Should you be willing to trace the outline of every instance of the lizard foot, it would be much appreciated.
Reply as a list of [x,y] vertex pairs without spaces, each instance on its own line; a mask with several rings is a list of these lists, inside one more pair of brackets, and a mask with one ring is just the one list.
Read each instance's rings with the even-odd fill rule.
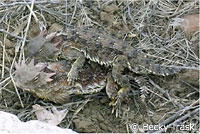
[[131,89],[131,87],[129,86],[127,87],[122,87],[118,92],[118,98],[124,98],[128,93]]

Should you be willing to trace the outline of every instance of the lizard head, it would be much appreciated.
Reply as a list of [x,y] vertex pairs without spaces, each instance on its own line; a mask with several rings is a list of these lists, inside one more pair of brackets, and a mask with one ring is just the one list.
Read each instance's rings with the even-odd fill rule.
[[27,45],[27,53],[29,57],[32,57],[37,54],[37,53],[45,43],[47,40],[44,36],[45,31],[43,31],[45,30],[41,31],[39,35],[31,39]]
[[15,63],[15,66],[16,70],[14,78],[16,85],[17,86],[25,90],[30,91],[40,87],[46,84],[48,83],[46,82],[50,82],[54,79],[51,79],[52,76],[56,74],[54,73],[48,73],[44,71],[46,66],[45,64],[38,64],[34,65],[34,60],[33,58],[29,64],[26,64],[24,59],[23,61],[22,59],[21,63]]
[[40,60],[47,57],[55,55],[53,54],[58,51],[57,45],[58,46],[62,41],[61,39],[56,41],[56,43],[54,38],[56,37],[55,34],[56,33],[53,33],[46,37],[44,37],[44,31],[41,31],[39,35],[36,37],[31,39],[29,43],[27,45],[27,54],[29,58],[33,58],[33,56],[36,60]]

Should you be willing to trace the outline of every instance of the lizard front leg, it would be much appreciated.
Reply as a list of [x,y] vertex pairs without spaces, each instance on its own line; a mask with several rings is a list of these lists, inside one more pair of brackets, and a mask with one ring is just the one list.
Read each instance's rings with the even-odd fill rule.
[[85,58],[83,54],[81,52],[79,56],[80,57],[78,57],[74,63],[73,63],[71,68],[69,72],[68,73],[67,78],[68,76],[67,82],[68,80],[69,84],[73,84],[74,83],[74,79],[75,81],[78,77],[79,70],[82,68],[85,62]]

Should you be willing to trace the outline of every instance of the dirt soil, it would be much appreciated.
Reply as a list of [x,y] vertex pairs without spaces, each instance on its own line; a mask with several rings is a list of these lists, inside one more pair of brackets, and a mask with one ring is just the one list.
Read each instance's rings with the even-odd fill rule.
[[[199,23],[189,24],[186,29],[183,23],[178,23],[176,18],[184,19],[185,16],[198,17],[199,11],[199,0],[190,1],[186,0],[179,0],[171,2],[165,0],[153,1],[128,1],[122,0],[106,1],[96,0],[90,1],[76,0],[58,1],[54,2],[38,0],[34,2],[33,13],[31,19],[29,18],[31,6],[31,2],[20,2],[4,0],[0,5],[0,88],[0,110],[16,114],[22,121],[26,121],[36,119],[32,106],[37,103],[46,108],[50,108],[54,106],[61,110],[68,108],[68,113],[65,118],[59,126],[65,128],[70,128],[77,132],[85,132],[98,133],[111,132],[115,133],[148,132],[172,132],[176,133],[191,132],[195,133],[199,132],[199,41],[199,26],[195,29],[192,25],[199,25]],[[145,52],[153,58],[155,62],[164,65],[172,65],[184,69],[180,72],[174,75],[165,77],[160,77],[152,75],[138,75],[142,86],[135,89],[141,92],[139,96],[134,95],[134,91],[132,91],[120,106],[114,108],[108,104],[110,101],[104,90],[94,95],[78,96],[73,97],[70,103],[61,105],[45,101],[32,95],[32,94],[15,87],[14,81],[12,81],[14,70],[14,62],[21,58],[24,54],[23,48],[26,48],[27,42],[23,39],[29,40],[39,34],[41,27],[46,28],[47,32],[50,33],[64,29],[74,27],[80,27],[83,26],[94,27],[105,31],[108,33],[137,47]],[[190,126],[194,124],[194,129]],[[160,124],[161,128],[156,127]]]

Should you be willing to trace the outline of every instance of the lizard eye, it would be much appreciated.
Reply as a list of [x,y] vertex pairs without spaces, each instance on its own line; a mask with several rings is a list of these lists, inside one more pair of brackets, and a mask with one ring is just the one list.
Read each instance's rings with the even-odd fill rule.
[[38,82],[39,78],[39,76],[36,76],[33,80],[34,82]]
[[42,48],[38,51],[41,52],[43,51],[43,48]]

